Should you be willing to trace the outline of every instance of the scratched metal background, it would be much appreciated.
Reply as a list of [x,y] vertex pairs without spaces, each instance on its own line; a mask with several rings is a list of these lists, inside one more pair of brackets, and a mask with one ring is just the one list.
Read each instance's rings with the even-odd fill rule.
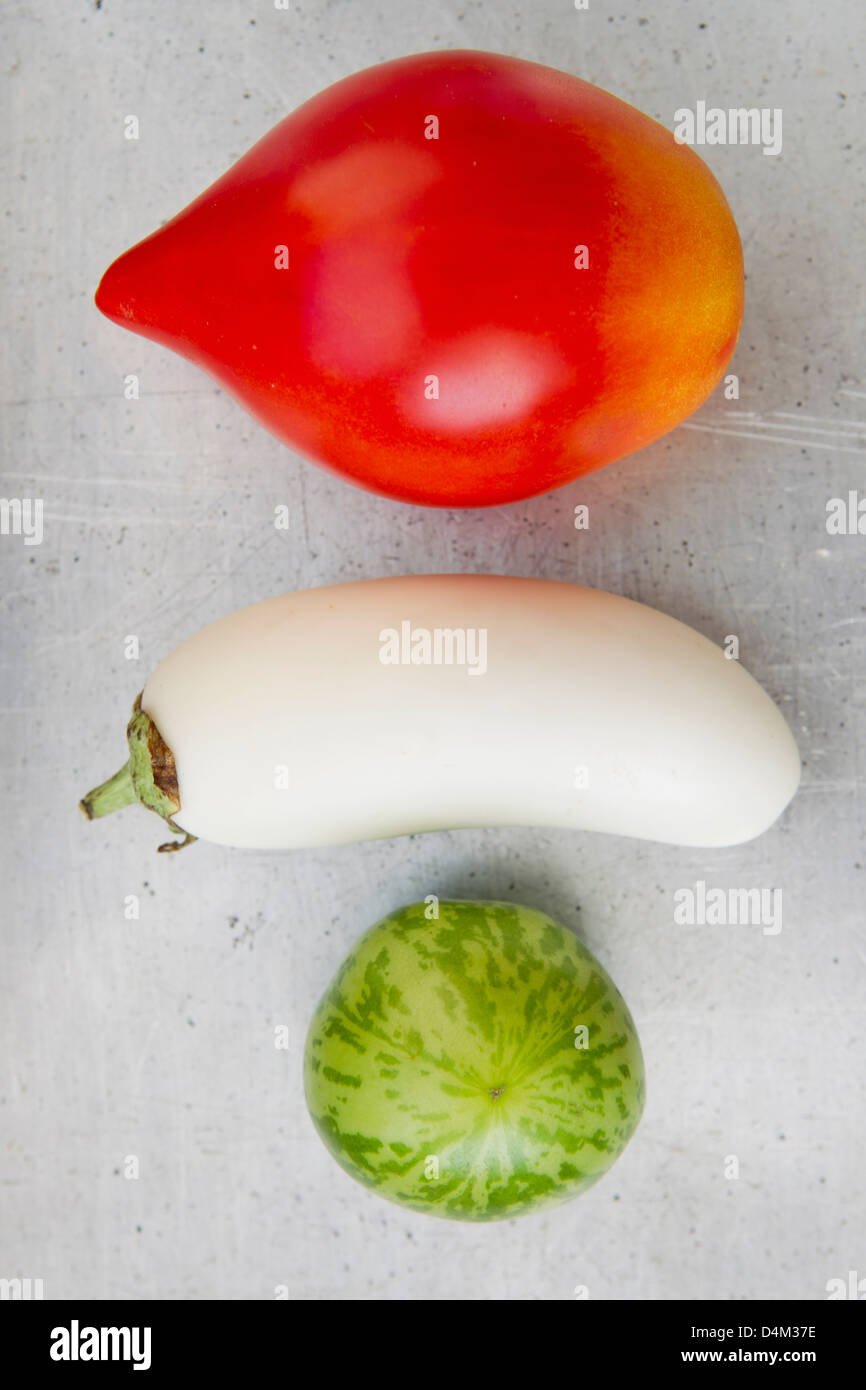
[[[859,3],[595,0],[581,13],[567,0],[314,2],[278,12],[270,0],[7,3],[0,18],[4,63],[3,496],[45,498],[44,543],[2,536],[2,931],[0,1276],[43,1278],[47,1296],[269,1299],[280,1284],[296,1299],[571,1299],[580,1284],[595,1298],[824,1299],[828,1279],[866,1270],[863,1145],[864,644],[866,536],[828,536],[826,500],[866,485],[862,163],[864,12]],[[491,512],[435,513],[367,496],[306,463],[268,437],[190,364],[101,320],[91,295],[108,261],[187,203],[294,105],[358,66],[432,47],[484,47],[549,62],[595,81],[670,125],[676,108],[697,102],[784,108],[784,151],[775,159],[752,147],[704,149],[738,217],[748,266],[748,311],[733,366],[742,381],[739,402],[713,397],[688,424],[640,454],[550,496]],[[743,662],[775,697],[797,735],[805,762],[803,789],[782,822],[755,843],[712,854],[563,831],[462,832],[306,853],[236,853],[202,844],[180,857],[157,857],[158,825],[133,812],[88,826],[75,809],[79,795],[122,760],[125,714],[149,669],[177,642],[224,612],[282,590],[386,573],[485,570],[585,581],[672,612],[716,640],[737,633]],[[505,897],[543,907],[577,930],[613,973],[638,1019],[651,1083],[645,1121],[624,1158],[600,1185],[565,1210],[480,1229],[403,1213],[355,1186],[331,1161],[308,1124],[300,1084],[300,1049],[314,1002],[354,937],[388,910],[427,893]],[[714,886],[772,886],[783,891],[784,929],[676,927],[672,894],[702,877]],[[575,502],[591,506],[591,530],[573,531]],[[271,524],[277,502],[292,508],[288,535]],[[122,377],[140,375],[141,400],[124,400]],[[140,637],[140,662],[123,659],[125,635]],[[126,895],[141,897],[140,921],[124,920]],[[123,139],[125,115],[140,117],[140,140]],[[292,1048],[275,1050],[274,1025],[288,1025]],[[725,1156],[739,1156],[740,1179],[725,1179]],[[123,1177],[126,1155],[139,1157],[139,1180]]]

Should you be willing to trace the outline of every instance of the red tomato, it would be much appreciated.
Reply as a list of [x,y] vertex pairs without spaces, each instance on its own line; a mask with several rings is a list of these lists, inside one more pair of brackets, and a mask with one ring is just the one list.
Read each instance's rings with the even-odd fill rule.
[[104,275],[95,302],[115,322],[173,348],[205,368],[276,436],[362,486],[406,501],[471,507],[508,502],[549,490],[647,444],[687,417],[717,384],[733,351],[742,315],[743,279],[740,240],[723,192],[703,162],[666,129],[612,96],[572,76],[522,60],[477,52],[437,52],[389,62],[340,81],[286,118],[184,212],[117,260]]

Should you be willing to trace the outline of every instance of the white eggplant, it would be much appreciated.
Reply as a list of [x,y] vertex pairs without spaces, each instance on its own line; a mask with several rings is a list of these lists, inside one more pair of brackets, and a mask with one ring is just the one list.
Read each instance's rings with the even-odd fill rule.
[[537,579],[445,575],[392,578],[313,589],[266,600],[219,620],[182,643],[157,667],[140,696],[129,729],[130,761],[118,774],[82,801],[91,818],[137,799],[166,818],[173,830],[226,845],[266,849],[321,846],[458,827],[539,826],[594,830],[690,846],[725,847],[756,837],[775,821],[796,791],[801,767],[795,741],[775,704],[738,663],[696,631],[644,605],[583,587]]

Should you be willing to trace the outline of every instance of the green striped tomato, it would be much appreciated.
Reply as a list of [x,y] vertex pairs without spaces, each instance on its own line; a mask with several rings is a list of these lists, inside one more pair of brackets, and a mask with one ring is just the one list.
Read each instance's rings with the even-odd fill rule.
[[640,1043],[626,1004],[602,966],[574,936],[541,912],[504,902],[432,900],[410,905],[380,921],[362,938],[340,968],[316,1010],[307,1037],[304,1068],[307,1105],[320,1136],[345,1172],[386,1198],[417,1211],[459,1220],[492,1221],[560,1203],[584,1191],[610,1168],[637,1127],[644,1103],[644,1072]]

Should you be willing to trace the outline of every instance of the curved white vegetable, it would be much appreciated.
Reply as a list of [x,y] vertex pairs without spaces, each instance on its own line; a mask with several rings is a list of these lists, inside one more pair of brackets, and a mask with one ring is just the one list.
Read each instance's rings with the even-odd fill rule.
[[257,604],[217,621],[180,645],[156,669],[142,692],[141,705],[174,755],[180,804],[174,823],[193,836],[233,846],[266,848],[326,845],[456,827],[535,825],[597,830],[693,846],[727,846],[758,836],[778,817],[797,789],[801,765],[794,740],[775,704],[739,664],[698,633],[654,609],[598,591],[557,582],[503,577],[446,575],[383,579],[302,591]]

